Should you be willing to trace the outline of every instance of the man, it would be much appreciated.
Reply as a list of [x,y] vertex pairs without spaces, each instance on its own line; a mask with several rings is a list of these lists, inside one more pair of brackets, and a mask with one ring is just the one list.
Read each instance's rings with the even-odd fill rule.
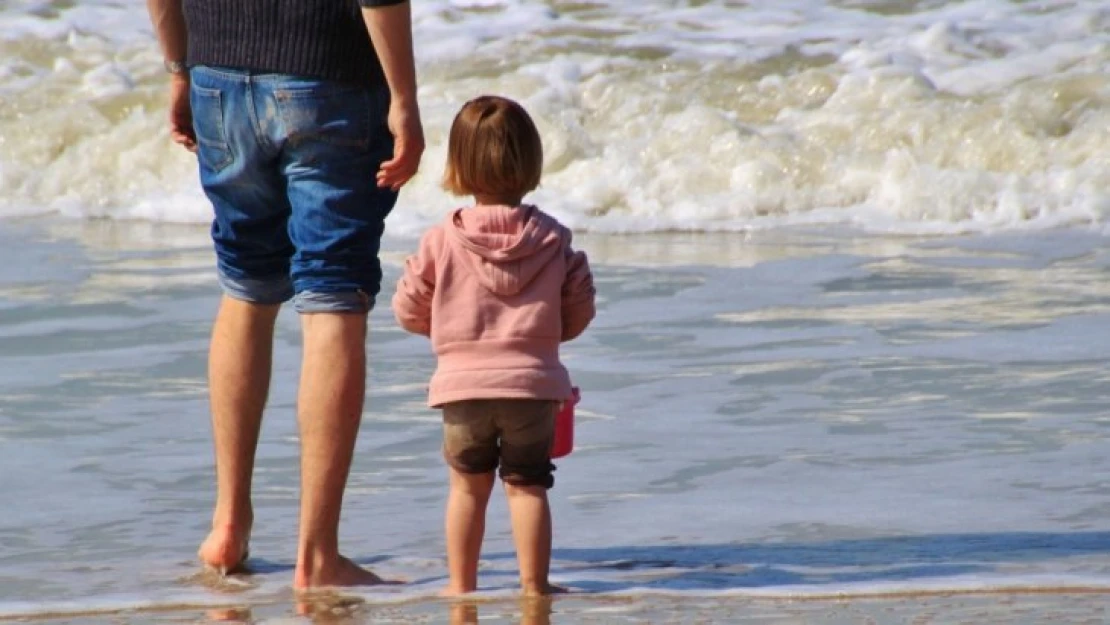
[[200,560],[226,573],[244,563],[253,519],[251,481],[261,420],[270,381],[274,324],[281,303],[292,298],[301,318],[304,345],[298,404],[301,445],[301,509],[294,588],[374,584],[382,580],[339,554],[337,535],[341,506],[364,402],[366,319],[380,286],[379,241],[400,187],[415,174],[425,145],[416,96],[410,6],[406,0],[146,0],[170,76],[170,123],[172,140],[197,153],[201,183],[215,210],[212,231],[223,295],[213,330],[209,359],[209,384],[216,459],[217,497],[210,533],[199,549]]

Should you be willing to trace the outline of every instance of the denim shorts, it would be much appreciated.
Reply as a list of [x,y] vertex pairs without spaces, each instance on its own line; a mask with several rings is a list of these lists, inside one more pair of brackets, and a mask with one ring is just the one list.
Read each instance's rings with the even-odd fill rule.
[[199,66],[192,68],[190,100],[197,139],[200,182],[214,209],[212,232],[221,287],[232,298],[262,304],[277,304],[293,298],[298,312],[366,312],[371,309],[382,279],[379,250],[385,220],[396,202],[397,193],[376,187],[376,174],[382,162],[392,157],[393,139],[387,125],[389,90],[295,76]]
[[551,462],[550,453],[553,442],[555,417],[561,403],[547,400],[509,399],[488,399],[452,402],[443,405],[444,437],[443,455],[447,463],[460,472],[470,474],[488,473],[500,467],[499,475],[504,482],[519,486],[540,486],[551,489],[554,482],[552,472],[555,468]]

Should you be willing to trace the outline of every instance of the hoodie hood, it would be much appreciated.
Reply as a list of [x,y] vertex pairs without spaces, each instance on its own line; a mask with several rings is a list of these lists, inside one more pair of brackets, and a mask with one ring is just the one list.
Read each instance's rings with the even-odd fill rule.
[[484,287],[494,293],[501,295],[514,295],[524,290],[547,265],[563,251],[569,231],[533,206],[524,205],[519,207],[499,206],[479,206],[454,211],[445,224],[449,242]]

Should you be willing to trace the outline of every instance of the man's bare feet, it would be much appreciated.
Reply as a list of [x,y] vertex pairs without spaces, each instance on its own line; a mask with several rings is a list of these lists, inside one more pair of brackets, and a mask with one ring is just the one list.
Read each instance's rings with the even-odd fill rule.
[[244,530],[239,527],[231,525],[223,525],[212,529],[207,537],[198,550],[198,556],[202,563],[224,575],[237,572],[243,569],[249,553],[249,545],[250,531],[249,526]]
[[385,584],[393,584],[398,582],[387,581],[343,556],[339,556],[336,561],[329,563],[317,563],[313,566],[307,566],[303,563],[298,563],[294,578],[294,588],[300,590],[333,587],[367,586]]

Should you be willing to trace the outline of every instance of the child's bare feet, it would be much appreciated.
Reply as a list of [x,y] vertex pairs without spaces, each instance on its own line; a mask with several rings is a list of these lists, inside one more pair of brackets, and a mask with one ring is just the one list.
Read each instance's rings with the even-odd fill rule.
[[251,611],[249,608],[222,608],[210,610],[205,613],[208,620],[216,622],[230,622],[247,623],[252,622]]
[[522,586],[521,594],[526,597],[540,597],[568,593],[570,590],[565,587],[555,585],[548,583],[543,584]]
[[345,557],[339,556],[334,562],[318,563],[310,567],[299,563],[295,572],[294,588],[301,590],[312,588],[366,586],[398,583],[384,580],[374,573],[362,567]]
[[250,528],[232,525],[224,525],[213,528],[198,550],[198,556],[202,563],[224,575],[242,570],[249,555],[249,548]]
[[438,596],[446,598],[459,597],[472,593],[477,589],[467,589],[449,584],[449,585],[440,591]]

